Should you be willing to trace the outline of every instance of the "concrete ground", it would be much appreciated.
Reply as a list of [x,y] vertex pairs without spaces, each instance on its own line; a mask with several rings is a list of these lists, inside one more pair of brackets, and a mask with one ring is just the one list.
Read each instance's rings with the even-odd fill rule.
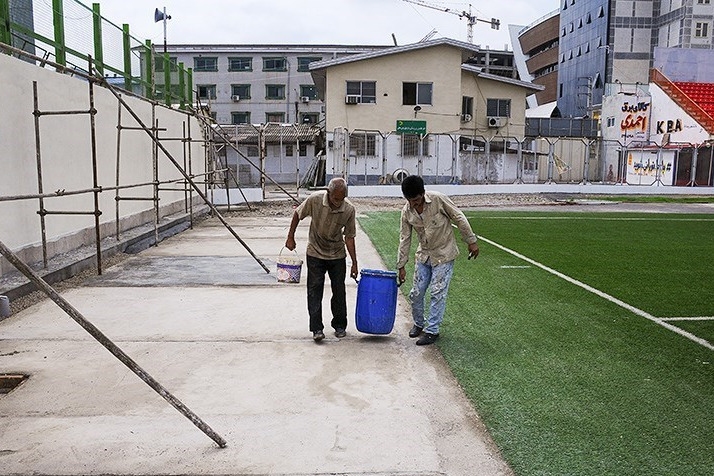
[[[139,364],[229,443],[223,450],[129,370],[48,299],[0,322],[0,372],[29,374],[29,378],[12,392],[0,396],[0,474],[117,474],[308,475],[319,474],[370,475],[512,475],[435,347],[418,347],[405,335],[410,325],[406,301],[400,295],[394,332],[386,336],[369,336],[354,329],[356,282],[347,279],[349,325],[347,338],[337,340],[329,327],[329,314],[324,315],[327,337],[321,344],[314,343],[308,330],[304,268],[301,284],[277,283],[274,263],[285,239],[290,218],[282,217],[230,218],[235,230],[272,271],[268,275],[218,221],[212,219],[124,261],[78,287],[64,292],[63,296]],[[362,231],[357,237],[359,268],[387,269]],[[298,230],[298,251],[304,255],[308,224],[303,221]],[[329,309],[329,286],[323,308]]]

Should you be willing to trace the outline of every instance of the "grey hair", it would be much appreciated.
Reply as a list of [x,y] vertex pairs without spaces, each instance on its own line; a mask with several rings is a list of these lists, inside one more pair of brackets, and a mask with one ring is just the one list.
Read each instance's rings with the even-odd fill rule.
[[328,184],[327,188],[328,192],[332,193],[333,192],[338,189],[344,189],[346,193],[347,191],[347,184],[344,178],[338,177],[334,177],[336,178],[332,178]]

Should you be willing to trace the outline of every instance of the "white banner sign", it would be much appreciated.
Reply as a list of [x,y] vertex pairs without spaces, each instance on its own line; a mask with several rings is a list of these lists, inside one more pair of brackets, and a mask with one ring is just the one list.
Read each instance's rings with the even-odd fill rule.
[[662,185],[673,185],[674,161],[674,156],[675,152],[671,150],[663,150],[659,152],[656,150],[629,150],[627,158],[627,183],[631,185],[651,185],[659,180]]

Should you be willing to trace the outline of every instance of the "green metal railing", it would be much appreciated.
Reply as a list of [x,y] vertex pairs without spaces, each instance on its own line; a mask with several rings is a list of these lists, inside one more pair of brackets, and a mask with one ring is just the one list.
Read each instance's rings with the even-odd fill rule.
[[131,35],[129,25],[124,23],[121,27],[101,16],[101,3],[94,3],[90,7],[76,0],[48,0],[41,2],[29,0],[0,0],[0,42],[26,51],[32,54],[79,71],[87,72],[90,55],[94,65],[93,74],[104,77],[114,85],[153,100],[162,100],[167,106],[176,105],[182,109],[194,102],[192,68],[186,69],[182,63],[172,63],[168,54],[157,54],[150,40],[141,41]]

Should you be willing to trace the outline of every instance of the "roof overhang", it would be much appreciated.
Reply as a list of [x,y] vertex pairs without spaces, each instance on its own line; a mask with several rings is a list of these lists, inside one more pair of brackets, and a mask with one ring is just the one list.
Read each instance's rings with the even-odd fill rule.
[[492,80],[508,84],[525,88],[534,91],[541,91],[545,89],[545,86],[535,84],[528,82],[483,72],[483,69],[477,66],[466,64],[462,64],[461,67],[463,71],[469,72],[480,78]]

